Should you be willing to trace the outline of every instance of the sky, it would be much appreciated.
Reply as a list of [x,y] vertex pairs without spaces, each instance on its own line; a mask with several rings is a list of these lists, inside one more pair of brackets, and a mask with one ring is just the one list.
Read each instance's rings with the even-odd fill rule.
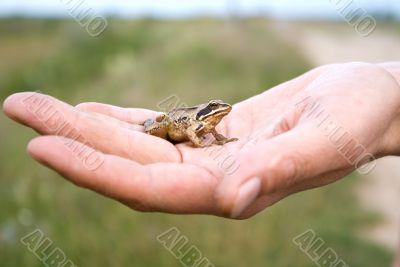
[[149,15],[163,17],[186,17],[196,15],[208,15],[225,16],[232,13],[252,15],[266,14],[273,17],[286,18],[322,18],[326,17],[333,18],[341,16],[337,12],[336,8],[340,2],[344,3],[349,1],[353,1],[352,6],[363,8],[368,12],[372,12],[389,10],[393,12],[400,18],[400,0],[135,0],[131,1],[121,0],[17,0],[0,0],[0,16],[20,15],[37,16],[68,16],[68,9],[75,4],[83,2],[82,7],[92,8],[102,14],[111,14],[126,17],[133,17]]

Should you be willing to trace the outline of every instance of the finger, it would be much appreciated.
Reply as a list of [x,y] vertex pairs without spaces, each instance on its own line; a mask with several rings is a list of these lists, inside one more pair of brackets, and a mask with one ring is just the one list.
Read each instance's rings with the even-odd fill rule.
[[175,213],[216,213],[215,204],[213,198],[213,194],[217,181],[204,169],[188,164],[166,163],[144,165],[116,156],[103,154],[75,141],[65,138],[53,136],[35,138],[29,143],[28,150],[32,157],[46,166],[54,170],[78,186],[90,189],[108,197],[113,198],[135,209],[145,211],[159,211]]
[[55,135],[64,136],[88,145],[106,153],[125,157],[143,163],[162,162],[180,162],[180,154],[177,150],[174,145],[162,139],[118,126],[115,119],[109,119],[105,116],[86,113],[78,110],[71,106],[52,97],[36,93],[18,93],[7,98],[4,104],[4,109],[6,114],[13,119],[36,130],[38,132],[45,135]]
[[142,124],[145,120],[150,119],[155,119],[161,113],[150,110],[137,108],[123,108],[111,105],[99,103],[91,102],[86,103],[82,103],[76,106],[77,109],[84,111],[94,112],[103,114],[117,119],[123,121],[130,123],[137,124]]
[[271,139],[262,141],[251,149],[249,149],[238,156],[238,165],[240,166],[235,173],[224,178],[217,190],[217,199],[219,204],[226,214],[232,217],[238,217],[254,200],[262,195],[268,195],[273,199],[276,192],[304,189],[304,187],[313,187],[332,182],[330,175],[322,180],[312,179],[325,173],[336,170],[341,169],[345,166],[349,167],[349,163],[346,161],[329,141],[327,137],[313,125],[309,124],[304,124]]

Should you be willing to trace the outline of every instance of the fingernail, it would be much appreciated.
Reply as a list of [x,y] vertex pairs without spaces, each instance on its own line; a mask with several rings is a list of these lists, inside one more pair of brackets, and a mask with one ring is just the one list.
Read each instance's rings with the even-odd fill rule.
[[261,188],[261,179],[258,177],[254,177],[246,182],[242,185],[240,187],[232,210],[231,215],[232,218],[236,218],[256,199],[260,192]]

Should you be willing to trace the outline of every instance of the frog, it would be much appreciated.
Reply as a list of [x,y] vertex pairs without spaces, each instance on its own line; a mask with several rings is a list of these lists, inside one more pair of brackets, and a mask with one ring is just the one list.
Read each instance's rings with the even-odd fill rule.
[[[201,148],[208,147],[214,145],[224,145],[228,143],[238,141],[238,138],[228,138],[217,132],[216,127],[226,115],[230,113],[232,109],[231,105],[220,100],[212,100],[207,103],[191,107],[186,107],[176,108],[161,114],[154,119],[147,119],[143,124],[145,133],[165,139],[175,143],[180,143],[190,141],[194,147]],[[204,141],[206,135],[212,134],[215,140],[210,144],[206,144]]]

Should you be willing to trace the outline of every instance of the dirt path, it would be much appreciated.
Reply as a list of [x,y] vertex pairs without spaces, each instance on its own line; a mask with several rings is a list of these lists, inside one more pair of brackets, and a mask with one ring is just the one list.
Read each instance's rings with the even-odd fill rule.
[[[396,61],[400,60],[400,34],[380,26],[378,22],[378,28],[368,37],[361,37],[357,33],[350,25],[344,24],[339,25],[310,23],[283,23],[279,22],[274,24],[274,29],[284,38],[293,43],[297,43],[304,54],[315,66],[332,63],[354,61],[364,61],[374,63],[389,61]],[[371,229],[369,229],[363,233],[367,237],[385,246],[393,251],[398,247],[400,234],[399,235],[400,217],[400,157],[388,157],[379,160],[374,170],[367,175],[363,176],[363,181],[358,194],[364,206],[382,215],[383,219],[382,223]]]

